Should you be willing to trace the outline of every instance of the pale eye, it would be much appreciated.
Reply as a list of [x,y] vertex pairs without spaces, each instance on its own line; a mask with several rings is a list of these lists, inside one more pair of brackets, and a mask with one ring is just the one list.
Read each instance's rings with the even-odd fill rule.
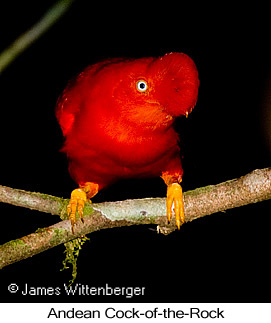
[[146,82],[142,80],[139,80],[136,85],[137,86],[137,90],[141,92],[142,92],[146,91],[148,87]]

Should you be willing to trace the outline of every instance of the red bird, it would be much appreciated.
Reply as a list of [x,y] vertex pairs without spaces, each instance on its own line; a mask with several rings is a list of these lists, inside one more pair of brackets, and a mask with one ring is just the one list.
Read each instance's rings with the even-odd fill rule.
[[173,203],[175,214],[176,223],[178,230],[184,221],[183,200],[182,189],[180,185],[183,173],[178,142],[178,136],[173,127],[174,121],[176,117],[190,113],[197,101],[199,82],[197,69],[192,59],[182,53],[170,53],[158,58],[151,57],[136,59],[112,59],[103,61],[88,67],[69,83],[57,103],[56,115],[65,137],[65,142],[62,150],[67,154],[69,161],[69,171],[71,176],[80,186],[71,193],[71,197],[67,210],[74,231],[75,215],[77,209],[82,221],[83,210],[86,200],[92,198],[98,191],[122,178],[156,177],[161,176],[167,186],[167,219],[171,220]]

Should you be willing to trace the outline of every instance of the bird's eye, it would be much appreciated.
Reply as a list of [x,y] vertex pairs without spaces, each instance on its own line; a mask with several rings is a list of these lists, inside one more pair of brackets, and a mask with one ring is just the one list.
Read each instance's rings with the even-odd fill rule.
[[148,87],[146,82],[142,80],[139,80],[136,85],[138,91],[142,92],[146,91]]

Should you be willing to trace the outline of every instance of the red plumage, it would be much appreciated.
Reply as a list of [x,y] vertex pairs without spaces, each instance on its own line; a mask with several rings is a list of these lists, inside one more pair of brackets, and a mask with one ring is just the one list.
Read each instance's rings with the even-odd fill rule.
[[186,115],[193,109],[197,100],[199,82],[197,69],[192,59],[182,53],[170,53],[159,58],[123,59],[117,59],[107,60],[88,67],[68,84],[57,104],[56,115],[65,137],[65,143],[62,150],[66,153],[69,159],[69,171],[73,179],[81,186],[86,182],[98,183],[100,189],[121,178],[162,176],[162,173],[175,174],[181,181],[182,171],[178,141],[178,136],[173,127],[174,120],[177,116]]
[[[98,183],[101,188],[121,178],[142,176],[146,177],[160,176],[163,171],[176,171],[181,167],[178,143],[178,136],[172,126],[175,117],[189,113],[196,103],[199,83],[197,70],[192,60],[184,54],[178,53],[172,53],[159,58],[147,58],[131,60],[123,59],[114,59],[101,62],[87,68],[74,80],[70,82],[57,103],[56,115],[66,138],[63,150],[67,154],[70,161],[69,171],[72,177],[77,183],[92,182]],[[141,80],[146,81],[148,87],[146,91],[140,92],[137,88],[136,83]]]

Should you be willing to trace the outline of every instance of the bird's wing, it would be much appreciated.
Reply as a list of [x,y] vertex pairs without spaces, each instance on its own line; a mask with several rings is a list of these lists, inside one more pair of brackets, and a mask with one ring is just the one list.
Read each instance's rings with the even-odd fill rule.
[[85,98],[83,97],[90,91],[90,87],[91,81],[100,70],[110,63],[119,61],[122,59],[114,58],[116,59],[105,60],[90,66],[89,66],[82,72],[69,82],[62,94],[59,98],[56,105],[56,111],[55,111],[57,119],[62,129],[64,137],[68,134],[72,128],[77,114],[79,112],[83,102]]

